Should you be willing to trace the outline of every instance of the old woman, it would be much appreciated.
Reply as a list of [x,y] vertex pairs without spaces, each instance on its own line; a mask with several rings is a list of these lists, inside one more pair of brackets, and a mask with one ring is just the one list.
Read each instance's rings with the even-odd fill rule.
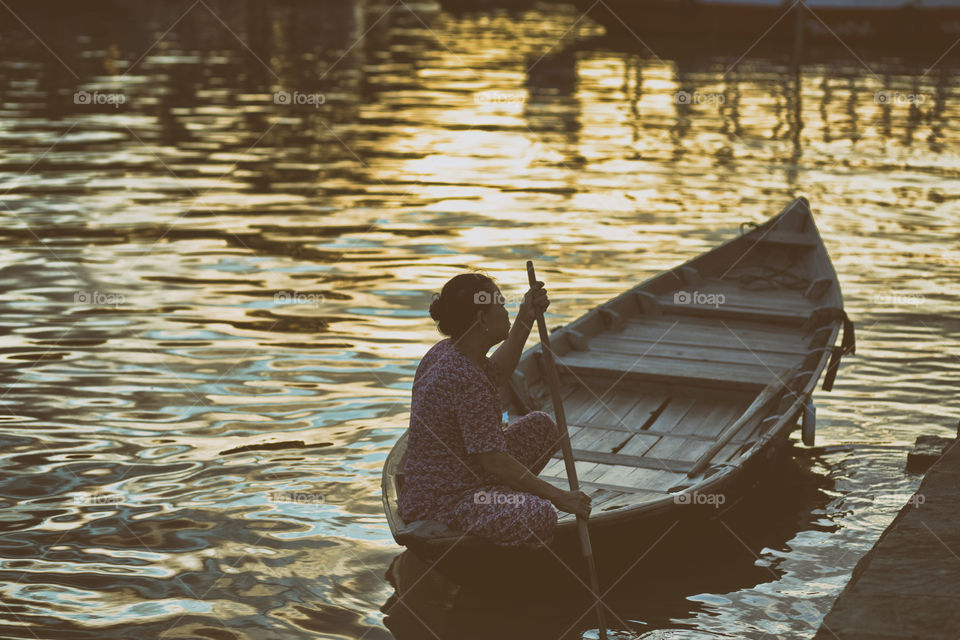
[[[440,332],[448,337],[435,344],[420,361],[413,383],[406,466],[399,498],[400,514],[407,522],[426,519],[437,520],[459,530],[505,546],[549,543],[558,519],[555,508],[587,517],[591,499],[582,492],[563,491],[536,476],[559,446],[558,427],[548,414],[535,410],[504,428],[498,390],[513,373],[536,316],[548,307],[549,301],[541,282],[526,292],[512,326],[499,288],[493,280],[478,272],[459,274],[447,282],[431,304],[430,313]],[[502,343],[490,357],[486,353],[498,343]]]

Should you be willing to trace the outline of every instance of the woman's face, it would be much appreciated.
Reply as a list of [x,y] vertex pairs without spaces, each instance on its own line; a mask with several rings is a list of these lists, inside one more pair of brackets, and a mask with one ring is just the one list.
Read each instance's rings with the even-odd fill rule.
[[505,306],[505,299],[498,288],[496,288],[491,300],[490,307],[485,313],[485,320],[488,331],[489,338],[497,343],[506,339],[509,333],[510,327],[510,323],[509,314]]

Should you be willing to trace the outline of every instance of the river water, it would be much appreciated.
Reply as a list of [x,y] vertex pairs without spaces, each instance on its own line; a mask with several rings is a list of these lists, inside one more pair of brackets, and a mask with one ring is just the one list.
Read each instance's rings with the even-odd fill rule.
[[482,267],[511,295],[523,293],[524,261],[533,258],[552,295],[548,324],[561,325],[638,281],[692,257],[736,233],[741,221],[762,221],[800,194],[809,198],[858,328],[858,354],[846,359],[832,393],[818,392],[818,448],[795,447],[793,464],[766,489],[767,518],[728,529],[739,556],[707,565],[703,575],[642,576],[624,582],[609,596],[621,634],[655,638],[810,637],[861,558],[920,482],[904,472],[905,455],[917,434],[953,435],[957,420],[960,143],[957,57],[906,59],[840,46],[793,71],[785,55],[702,51],[694,43],[660,47],[604,40],[601,28],[565,4],[465,13],[430,2],[196,2],[13,3],[0,9],[0,257],[3,405],[0,415],[0,636],[12,638],[549,638],[595,636],[589,617],[574,623],[568,602],[506,603],[445,596],[442,586],[399,608],[386,572],[399,553],[382,514],[379,485],[382,461],[407,424],[409,388],[419,358],[439,337],[426,311],[433,292],[464,267]]

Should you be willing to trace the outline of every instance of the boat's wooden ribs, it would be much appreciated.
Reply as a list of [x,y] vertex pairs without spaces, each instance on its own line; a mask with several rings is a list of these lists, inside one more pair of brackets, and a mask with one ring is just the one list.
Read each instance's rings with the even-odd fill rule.
[[835,281],[831,278],[821,278],[811,283],[804,293],[804,297],[813,300],[820,300],[824,295],[833,285]]

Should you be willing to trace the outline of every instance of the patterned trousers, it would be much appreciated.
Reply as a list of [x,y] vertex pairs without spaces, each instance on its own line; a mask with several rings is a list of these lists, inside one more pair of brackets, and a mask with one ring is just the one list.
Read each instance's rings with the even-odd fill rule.
[[[557,522],[557,513],[550,501],[531,494],[513,489],[506,485],[491,484],[477,487],[474,492],[466,495],[453,506],[454,525],[462,531],[485,538],[499,545],[516,546],[522,543],[544,541],[551,537]],[[504,432],[509,453],[536,475],[542,470],[559,445],[557,425],[549,415],[540,411],[534,411],[514,421]]]

